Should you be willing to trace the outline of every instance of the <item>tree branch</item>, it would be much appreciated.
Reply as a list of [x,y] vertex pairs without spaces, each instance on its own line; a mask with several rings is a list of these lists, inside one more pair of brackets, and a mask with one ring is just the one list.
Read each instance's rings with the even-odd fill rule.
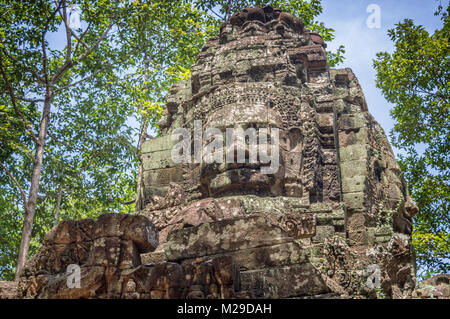
[[6,167],[0,161],[0,166],[6,173],[11,179],[17,187],[19,190],[21,194],[23,199],[24,205],[25,206],[27,205],[27,201],[25,192],[24,191],[16,179]]
[[83,82],[92,78],[98,74],[102,71],[105,70],[108,65],[100,68],[100,69],[86,77],[59,88],[54,91],[56,93],[57,93],[66,89],[70,87],[75,86]]
[[133,198],[135,199],[126,202],[122,202],[123,205],[130,205],[136,202],[136,198]]
[[225,19],[226,18],[218,14],[211,8],[210,11],[215,15],[221,20],[224,21]]
[[76,58],[78,61],[82,61],[85,58],[92,53],[92,51],[96,49],[96,48],[105,38],[109,32],[112,27],[112,25],[114,24],[110,23],[107,28],[103,33],[99,39],[88,49],[84,53],[80,55]]
[[[72,34],[71,30],[68,25],[67,21],[67,17],[66,6],[63,6],[63,14],[62,18],[66,27],[66,34],[67,44],[66,57],[66,61],[68,61],[70,57],[71,53],[71,44],[72,46],[71,39],[71,34]],[[59,13],[61,14],[60,10],[58,8]],[[65,0],[64,1],[65,3]]]
[[48,86],[48,74],[47,65],[48,61],[47,60],[47,56],[45,44],[45,36],[48,30],[50,23],[55,17],[61,5],[61,3],[59,3],[56,7],[56,8],[52,13],[45,23],[44,28],[41,35],[41,48],[43,55],[43,71],[46,85]]
[[46,100],[42,99],[31,99],[23,97],[16,96],[16,99],[19,100],[26,102],[35,103],[43,102]]
[[36,136],[30,127],[28,122],[24,117],[17,106],[16,102],[16,98],[12,87],[10,84],[6,74],[3,68],[3,64],[1,58],[0,60],[0,72],[3,78],[9,94],[14,109],[17,115],[20,117],[31,136],[35,143],[37,144],[38,140]]
[[[110,30],[112,26],[111,22],[108,27],[103,33],[99,39],[88,49],[82,54],[75,59],[79,62],[83,60],[92,53],[95,49],[105,38]],[[64,65],[59,68],[52,77],[50,81],[52,85],[53,84],[64,74],[67,69],[73,65],[73,61],[70,57],[69,59],[65,61]]]
[[[45,83],[45,79],[40,76],[33,70],[22,63],[9,52],[8,52],[4,46],[2,48],[5,55],[9,57],[9,58],[22,66],[25,70],[29,72],[39,81],[43,83]],[[0,41],[3,43],[3,42],[1,39]]]
[[[72,34],[74,36],[77,41],[82,43],[88,50],[89,48],[89,47],[82,39],[82,38],[85,33],[85,31],[83,34],[81,38],[80,38],[70,26],[67,20],[66,6],[63,7],[64,10],[62,14],[60,9],[59,11],[58,9],[60,15],[64,22],[66,30],[67,35],[69,38]],[[73,53],[76,53],[77,49],[77,45],[75,48],[75,52]],[[58,2],[59,1],[55,0],[55,4],[58,4]],[[87,29],[89,28],[90,24],[89,24]]]
[[[98,74],[103,71],[107,68],[109,67],[113,67],[114,65],[113,63],[107,62],[100,69],[86,77],[74,82],[68,84],[62,87],[55,89],[54,93],[57,93],[66,89],[77,85],[96,76]],[[124,61],[125,61],[137,51],[142,45],[134,48],[133,49],[123,60]]]
[[51,139],[52,139],[57,143],[61,145],[67,146],[65,147],[70,150],[75,150],[81,152],[85,152],[85,150],[83,149],[72,146],[69,144],[56,138],[49,130],[47,133]]
[[83,39],[84,37],[87,33],[88,32],[91,25],[91,23],[89,23],[85,31],[78,37],[74,34],[74,36],[77,40],[78,41],[75,47],[74,54],[75,56],[78,51],[79,43],[82,43],[86,48],[87,49],[90,47],[85,43]]

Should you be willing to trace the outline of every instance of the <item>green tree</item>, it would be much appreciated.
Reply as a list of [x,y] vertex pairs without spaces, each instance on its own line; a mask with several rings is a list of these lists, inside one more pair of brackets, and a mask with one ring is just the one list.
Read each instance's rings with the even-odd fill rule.
[[422,26],[414,24],[412,20],[406,19],[387,32],[395,45],[394,53],[378,52],[374,65],[377,72],[377,86],[389,102],[394,104],[391,114],[396,122],[391,133],[393,145],[403,151],[399,158],[412,196],[419,208],[419,213],[414,220],[413,242],[417,255],[418,264],[421,271],[420,276],[428,276],[435,272],[450,272],[450,237],[449,233],[450,225],[449,207],[450,199],[449,171],[450,163],[449,143],[450,131],[450,119],[449,106],[450,88],[449,73],[450,69],[449,42],[450,23],[449,18],[449,7],[444,9],[441,5],[436,15],[441,15],[442,27],[431,34]]
[[[133,203],[137,165],[132,121],[154,123],[160,112],[159,102],[168,86],[191,62],[206,35],[207,28],[202,27],[202,13],[183,1],[40,1],[0,1],[0,100],[2,119],[0,131],[7,133],[1,138],[0,178],[2,183],[0,207],[1,263],[0,270],[10,276],[12,256],[18,256],[16,278],[28,255],[29,247],[37,247],[43,235],[58,218],[73,218],[94,216],[109,209],[126,212],[133,211],[133,205],[124,205],[126,201]],[[69,10],[75,5],[79,6],[83,26],[74,30],[69,23]],[[52,42],[58,33],[63,35],[64,43],[59,45]],[[22,228],[21,235],[17,235],[18,228]],[[16,246],[20,237],[20,249]]]

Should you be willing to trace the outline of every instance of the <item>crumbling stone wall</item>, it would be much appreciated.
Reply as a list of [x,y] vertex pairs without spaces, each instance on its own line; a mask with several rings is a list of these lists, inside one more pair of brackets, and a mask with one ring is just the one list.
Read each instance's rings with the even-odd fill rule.
[[[130,299],[155,298],[221,298],[246,297],[245,293],[240,291],[239,274],[231,257],[227,256],[219,256],[206,261],[196,260],[189,263],[163,262],[156,264],[142,264],[140,254],[153,251],[158,244],[158,235],[154,227],[143,215],[103,214],[95,221],[91,219],[72,221],[62,221],[47,234],[43,245],[37,254],[27,262],[18,283],[18,287],[10,287],[5,297],[32,298],[122,298]],[[79,287],[73,282],[74,274],[71,270],[70,265],[80,266]]]
[[[91,219],[85,219],[76,221],[68,220],[62,221],[45,236],[44,242],[38,253],[27,262],[20,277],[18,292],[18,296],[22,298],[90,298],[95,297],[102,298],[112,298],[119,297],[121,292],[120,283],[121,271],[140,265],[140,254],[154,250],[158,244],[158,234],[154,227],[145,217],[117,214],[103,214],[95,221]],[[82,289],[77,289],[67,284],[69,275],[68,270],[68,265],[75,265],[80,267]]]

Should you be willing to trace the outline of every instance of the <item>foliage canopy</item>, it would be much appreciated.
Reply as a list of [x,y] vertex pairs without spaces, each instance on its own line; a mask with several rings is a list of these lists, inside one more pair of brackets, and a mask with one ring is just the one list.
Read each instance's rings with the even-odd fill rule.
[[389,102],[394,104],[391,114],[396,122],[391,133],[392,143],[402,151],[399,157],[411,194],[419,208],[419,213],[414,220],[413,243],[416,250],[418,265],[424,270],[419,276],[426,277],[439,272],[450,273],[450,217],[449,213],[450,203],[450,110],[449,106],[450,90],[450,54],[449,35],[450,31],[449,6],[445,10],[441,6],[436,14],[441,16],[442,28],[431,34],[422,26],[414,24],[411,19],[407,19],[397,25],[387,33],[395,45],[394,53],[378,52],[374,65],[377,72],[377,86]]

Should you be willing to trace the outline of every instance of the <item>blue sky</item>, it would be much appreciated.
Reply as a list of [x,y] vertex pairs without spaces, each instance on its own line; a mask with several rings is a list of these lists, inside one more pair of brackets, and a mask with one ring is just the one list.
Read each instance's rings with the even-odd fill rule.
[[[393,28],[395,24],[407,18],[411,19],[417,24],[423,25],[427,31],[431,33],[442,26],[440,19],[434,15],[439,2],[434,0],[384,0],[380,1],[372,0],[322,0],[323,12],[316,20],[324,22],[326,26],[335,29],[335,40],[328,44],[327,49],[334,51],[340,45],[344,45],[346,50],[344,62],[340,64],[338,68],[350,67],[358,78],[366,98],[368,105],[369,111],[375,118],[387,133],[393,128],[394,122],[388,112],[394,106],[387,102],[375,85],[376,74],[373,65],[376,53],[382,51],[393,52],[394,47],[387,34],[388,29]],[[370,28],[366,26],[366,21],[370,14],[365,11],[370,4],[377,4],[380,8],[381,23],[379,28]],[[448,0],[443,0],[444,7]]]

